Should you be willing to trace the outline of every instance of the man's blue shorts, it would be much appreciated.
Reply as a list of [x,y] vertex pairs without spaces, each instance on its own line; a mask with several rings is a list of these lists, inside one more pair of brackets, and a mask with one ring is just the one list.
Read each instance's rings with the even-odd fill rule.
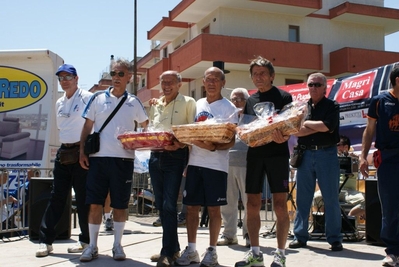
[[87,178],[87,183],[86,204],[96,204],[103,205],[109,191],[110,193],[111,202],[110,207],[117,209],[127,209],[128,207],[131,192],[134,163],[133,159],[128,159],[109,157],[89,157],[89,170]]
[[200,205],[203,206],[219,206],[227,204],[226,196],[227,186],[227,173],[225,172],[202,167],[193,166],[189,165],[187,169],[185,188],[183,192],[183,202],[185,205],[196,206]]

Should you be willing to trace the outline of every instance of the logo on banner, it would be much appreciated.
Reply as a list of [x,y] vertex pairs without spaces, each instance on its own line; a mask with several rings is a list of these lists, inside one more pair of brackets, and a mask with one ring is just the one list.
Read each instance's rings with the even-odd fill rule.
[[40,77],[32,73],[25,70],[10,67],[0,66],[0,112],[4,112],[16,110],[32,105],[37,102],[41,100],[46,94],[48,90],[46,82]]
[[341,85],[335,96],[335,100],[339,103],[345,103],[359,100],[363,100],[368,99],[371,95],[372,88],[374,80],[377,72],[374,71],[362,74],[353,76],[342,80]]

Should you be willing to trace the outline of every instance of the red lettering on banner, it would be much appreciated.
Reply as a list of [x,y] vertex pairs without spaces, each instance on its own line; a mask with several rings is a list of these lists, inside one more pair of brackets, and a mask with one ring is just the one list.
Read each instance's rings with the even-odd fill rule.
[[343,80],[339,89],[336,94],[334,99],[339,103],[344,103],[353,101],[358,100],[366,99],[370,97],[371,90],[376,73],[375,71],[367,73],[361,75],[353,76],[349,78]]

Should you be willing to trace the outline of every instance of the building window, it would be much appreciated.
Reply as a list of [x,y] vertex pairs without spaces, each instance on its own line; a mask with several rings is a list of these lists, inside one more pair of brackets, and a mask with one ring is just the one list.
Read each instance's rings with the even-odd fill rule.
[[207,27],[202,28],[201,32],[204,33],[210,33],[210,25],[205,26]]
[[195,99],[195,90],[193,90],[192,89],[191,94],[190,96]]
[[168,58],[168,50],[166,46],[163,50],[163,58]]
[[297,26],[289,25],[289,41],[292,42],[298,42],[300,41],[299,36],[299,26]]
[[285,79],[285,85],[296,84],[305,82],[303,80],[295,79]]

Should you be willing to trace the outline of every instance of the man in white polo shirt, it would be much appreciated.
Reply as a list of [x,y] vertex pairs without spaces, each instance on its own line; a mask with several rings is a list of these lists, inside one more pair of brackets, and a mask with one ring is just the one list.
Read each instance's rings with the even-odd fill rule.
[[[110,72],[113,86],[104,91],[96,92],[90,100],[82,115],[86,120],[81,133],[80,163],[83,168],[89,169],[87,180],[87,193],[86,204],[90,204],[89,221],[90,244],[82,253],[79,261],[86,262],[98,257],[97,239],[102,220],[102,209],[109,191],[112,205],[113,210],[114,228],[114,242],[112,251],[114,260],[124,260],[126,256],[121,245],[121,241],[125,225],[126,213],[131,192],[131,186],[133,174],[134,150],[125,150],[116,137],[118,128],[126,130],[134,130],[136,120],[143,127],[148,126],[148,118],[140,99],[126,91],[126,87],[132,77],[131,64],[126,60],[118,59],[113,64]],[[92,131],[98,132],[109,116],[122,100],[125,101],[100,134],[100,148],[98,152],[89,156],[84,154],[84,144],[87,137]]]

